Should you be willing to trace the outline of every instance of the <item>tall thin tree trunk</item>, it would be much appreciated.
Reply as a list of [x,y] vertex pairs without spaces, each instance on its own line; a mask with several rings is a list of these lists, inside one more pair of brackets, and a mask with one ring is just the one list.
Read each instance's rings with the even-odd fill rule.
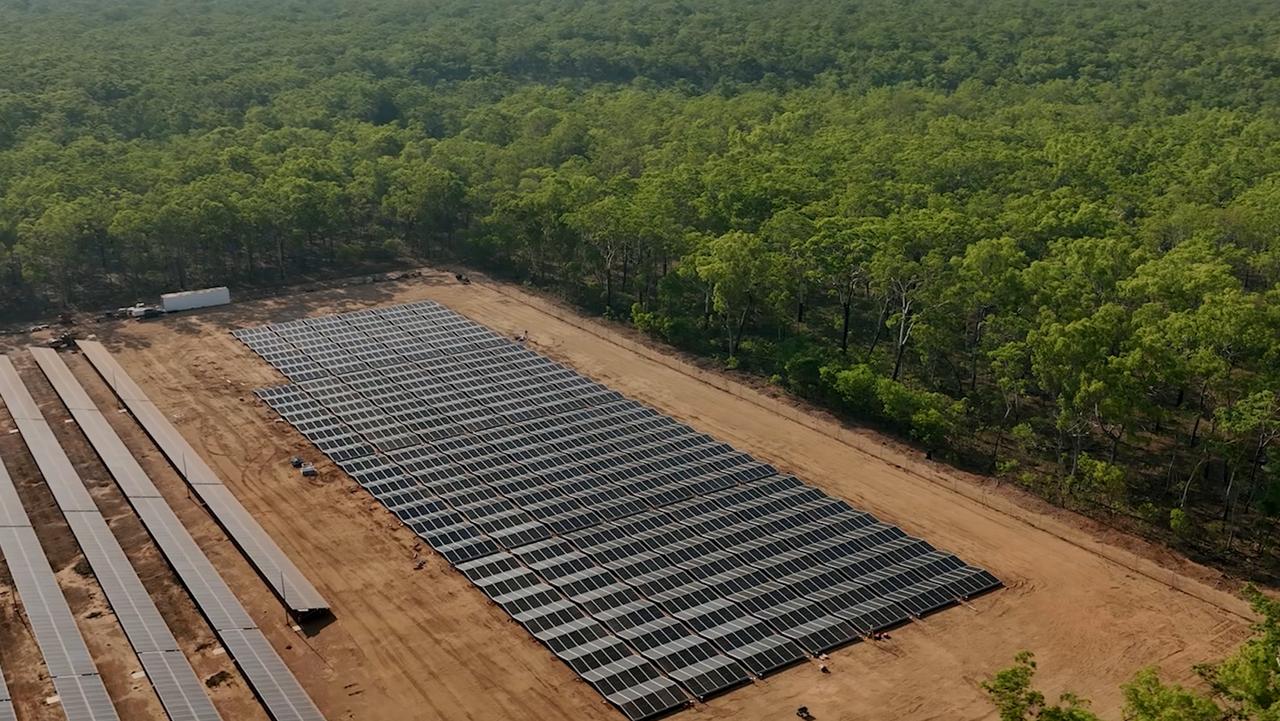
[[1179,505],[1181,508],[1185,509],[1189,492],[1189,488],[1199,470],[1207,458],[1207,454],[1203,453],[1197,461],[1191,472],[1188,476],[1183,488]]
[[1222,520],[1225,521],[1229,520],[1232,506],[1231,501],[1231,496],[1237,471],[1233,464],[1224,494]]
[[738,351],[743,334],[747,317],[751,306],[750,300],[748,301],[740,315],[737,325],[732,337],[730,353],[731,356],[736,356]]
[[899,377],[900,372],[907,342],[904,340],[897,348],[894,367],[892,375],[892,380],[897,381]]
[[1207,381],[1202,387],[1199,396],[1199,401],[1197,409],[1197,414],[1189,440],[1189,446],[1194,448],[1198,439],[1198,433],[1205,410],[1205,403],[1207,391]]
[[279,280],[283,282],[286,276],[285,261],[285,251],[283,238],[278,234],[273,234],[275,242],[277,259],[277,271]]
[[870,361],[875,350],[882,336],[887,316],[887,311],[890,299],[886,297],[881,309],[876,326],[876,332],[867,351],[866,358],[866,362]]
[[981,342],[982,330],[984,322],[980,319],[975,328],[974,346],[972,351],[971,366],[970,385],[972,393],[976,393],[976,386],[978,375],[978,367],[979,353]]
[[851,302],[847,299],[842,302],[842,316],[841,339],[841,354],[847,354],[848,348],[849,322],[850,322]]
[[1249,487],[1245,497],[1244,510],[1247,514],[1251,508],[1254,496],[1257,486],[1257,474],[1261,465],[1267,442],[1264,436],[1260,435],[1259,442],[1256,446],[1255,452],[1252,459],[1248,483]]

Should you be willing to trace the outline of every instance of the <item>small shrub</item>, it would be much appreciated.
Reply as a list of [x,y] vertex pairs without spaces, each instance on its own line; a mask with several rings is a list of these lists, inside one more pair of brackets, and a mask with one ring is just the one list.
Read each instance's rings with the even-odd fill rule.
[[784,363],[783,374],[787,386],[792,390],[802,395],[811,396],[816,394],[821,390],[822,380],[822,359],[814,353],[803,353],[792,357]]
[[1034,448],[1035,442],[1035,433],[1029,423],[1024,422],[1016,425],[1010,430],[1010,434],[1011,438],[1018,448],[1024,452],[1028,452]]
[[1145,501],[1139,505],[1135,513],[1146,522],[1157,527],[1165,516],[1165,511],[1160,507],[1149,501]]
[[1102,496],[1108,503],[1113,505],[1124,501],[1126,496],[1126,487],[1124,470],[1118,466],[1102,461],[1093,459],[1088,454],[1081,454],[1078,463],[1078,469],[1079,479],[1076,485],[1079,489],[1096,496]]
[[1175,508],[1170,510],[1169,517],[1169,527],[1177,537],[1183,540],[1189,540],[1194,534],[1194,529],[1192,520],[1186,512],[1180,508]]
[[878,404],[876,388],[878,376],[869,366],[860,364],[846,369],[837,370],[825,367],[820,370],[820,377],[847,409],[866,417],[878,416]]
[[400,238],[388,238],[380,244],[377,253],[378,257],[383,260],[395,260],[407,256],[409,253],[408,245]]
[[1039,476],[1030,470],[1021,472],[1017,477],[1017,483],[1023,487],[1033,491],[1041,488],[1043,484]]
[[346,266],[351,266],[358,265],[365,256],[365,252],[357,245],[349,243],[342,243],[337,246],[335,250],[335,257],[338,264]]
[[921,399],[918,394],[900,383],[887,378],[878,378],[875,385],[875,395],[881,407],[881,412],[886,420],[902,428],[910,429],[911,425],[911,419],[921,407]]
[[656,311],[647,311],[638,303],[634,303],[631,308],[631,322],[634,327],[644,334],[663,339],[667,339],[670,334],[672,322],[669,318]]

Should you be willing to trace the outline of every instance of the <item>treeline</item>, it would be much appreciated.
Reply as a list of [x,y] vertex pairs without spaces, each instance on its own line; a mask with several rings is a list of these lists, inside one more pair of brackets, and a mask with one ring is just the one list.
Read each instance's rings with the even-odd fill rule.
[[681,347],[767,377],[797,393],[911,438],[924,450],[984,468],[1064,505],[1135,521],[1204,554],[1274,573],[1280,529],[1280,466],[1272,457],[1280,428],[1280,124],[1280,6],[1262,2],[1095,2],[730,2],[595,2],[259,3],[226,0],[95,3],[0,1],[0,314],[12,317],[119,303],[165,290],[225,283],[260,285],[402,259],[455,259],[548,288]]

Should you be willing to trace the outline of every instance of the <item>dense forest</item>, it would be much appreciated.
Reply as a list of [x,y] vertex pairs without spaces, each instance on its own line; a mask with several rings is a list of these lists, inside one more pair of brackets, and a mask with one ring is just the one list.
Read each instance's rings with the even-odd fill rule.
[[1280,96],[1280,4],[1266,0],[474,0],[340,2],[336,0],[0,0],[0,316],[16,319],[117,304],[168,290],[218,284],[263,286],[379,265],[453,261],[541,287],[680,347],[912,440],[923,451],[990,472],[1054,502],[1144,530],[1257,576],[1276,574],[1280,524]]

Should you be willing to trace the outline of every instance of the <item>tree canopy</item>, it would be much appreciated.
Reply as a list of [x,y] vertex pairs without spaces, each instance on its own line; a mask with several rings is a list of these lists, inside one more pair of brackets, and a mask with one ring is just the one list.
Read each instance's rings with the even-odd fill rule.
[[0,316],[15,318],[116,304],[166,290],[216,284],[263,285],[412,258],[466,263],[545,288],[680,347],[770,379],[796,393],[910,439],[925,450],[994,472],[1055,502],[1145,529],[1196,553],[1261,576],[1277,572],[1280,466],[1273,460],[1280,423],[1280,52],[1280,5],[1262,0],[1088,0],[1066,3],[1043,0],[582,0],[298,1],[198,0],[0,0]]

